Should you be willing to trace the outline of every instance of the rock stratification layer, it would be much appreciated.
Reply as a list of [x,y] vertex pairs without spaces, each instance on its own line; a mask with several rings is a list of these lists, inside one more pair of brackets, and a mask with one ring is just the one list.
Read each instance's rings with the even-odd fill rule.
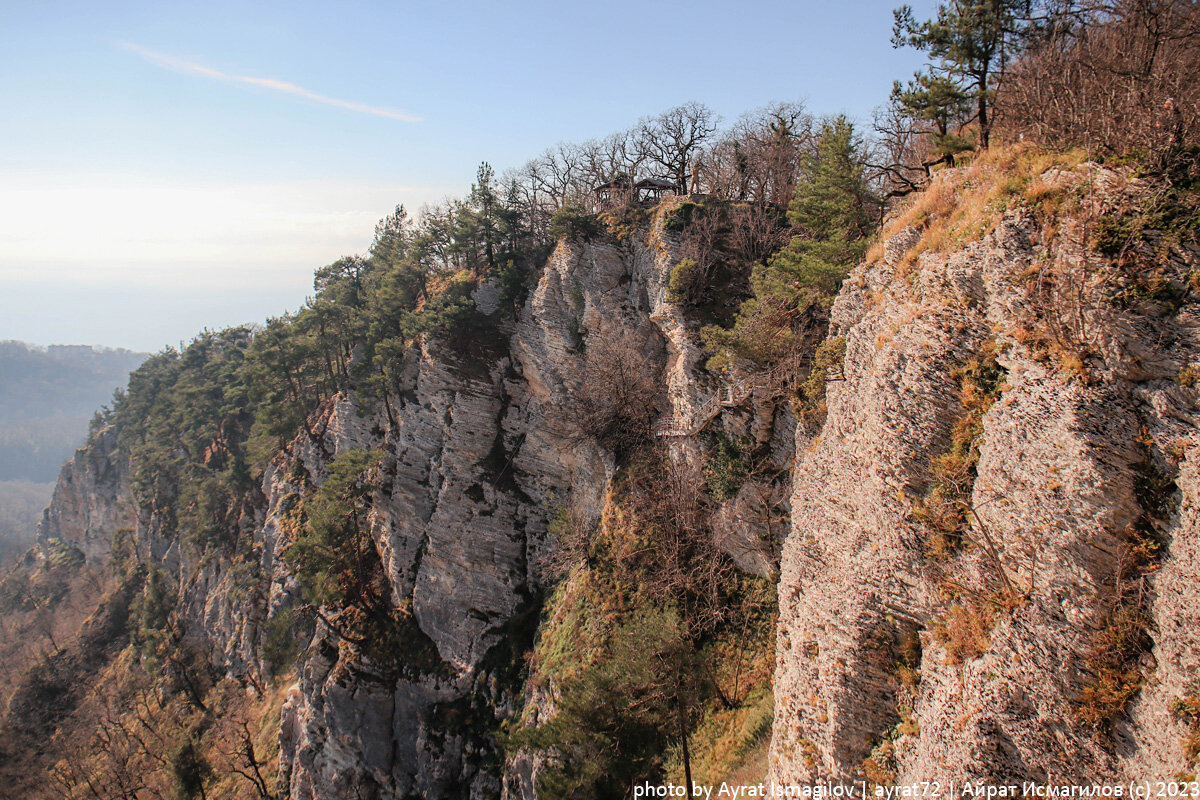
[[[1123,308],[1112,300],[1112,267],[1091,250],[1085,226],[1089,205],[1121,182],[1118,176],[1086,164],[1073,173],[1053,172],[1042,178],[1085,198],[1082,208],[1049,226],[1029,212],[1009,211],[979,240],[948,253],[923,249],[921,232],[909,226],[887,240],[880,258],[860,266],[847,280],[833,310],[831,335],[845,337],[844,381],[829,384],[827,421],[812,444],[799,448],[794,478],[792,530],[783,551],[771,779],[782,786],[819,780],[1061,782],[1080,784],[1173,775],[1185,769],[1184,726],[1170,714],[1173,703],[1195,692],[1200,595],[1185,583],[1196,576],[1195,392],[1175,380],[1200,354],[1195,308]],[[961,371],[983,351],[994,352],[1003,377],[976,438],[977,460],[961,503],[960,545],[938,553],[924,503],[942,457],[954,447],[956,424],[969,413]],[[1105,644],[1124,634],[1153,637],[1153,647],[1123,660],[1106,657]],[[932,191],[951,191],[962,177],[951,172]],[[1054,344],[1073,345],[1084,358],[1076,363]],[[1178,250],[1170,255],[1181,272],[1191,255]],[[1043,287],[1056,281],[1051,304]],[[1065,342],[1044,336],[1062,330]]]

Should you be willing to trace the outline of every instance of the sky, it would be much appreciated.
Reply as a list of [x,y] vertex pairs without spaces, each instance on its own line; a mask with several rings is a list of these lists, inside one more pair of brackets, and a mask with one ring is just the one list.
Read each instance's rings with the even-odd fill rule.
[[[501,171],[521,165],[555,143],[600,137],[683,102],[702,101],[731,123],[739,114],[775,101],[803,100],[815,114],[845,113],[864,124],[897,80],[922,66],[921,54],[890,47],[893,0],[838,3],[811,0],[459,2],[166,2],[35,2],[0,0],[0,337],[42,344],[83,343],[153,351],[188,340],[202,329],[258,321],[298,308],[311,292],[314,269],[369,247],[375,223],[402,202],[411,210],[466,192],[481,160]],[[933,2],[914,2],[918,16],[931,14]]]

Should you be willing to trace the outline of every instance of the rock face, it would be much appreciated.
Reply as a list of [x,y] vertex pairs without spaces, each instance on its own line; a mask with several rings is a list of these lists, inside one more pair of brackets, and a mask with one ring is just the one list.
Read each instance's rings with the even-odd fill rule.
[[[1028,213],[1008,212],[991,233],[951,254],[909,252],[921,237],[913,228],[897,232],[876,262],[862,265],[847,281],[833,311],[833,335],[845,337],[844,381],[829,384],[827,422],[814,442],[797,446],[792,527],[782,559],[771,780],[779,785],[857,779],[909,783],[923,780],[1050,781],[1084,784],[1130,778],[1167,778],[1185,769],[1184,726],[1171,717],[1171,703],[1196,692],[1197,648],[1196,470],[1191,442],[1196,429],[1196,392],[1175,382],[1176,374],[1200,355],[1195,309],[1122,311],[1111,301],[1101,280],[1078,285],[1078,349],[1088,354],[1081,370],[1066,370],[1030,332],[1058,309],[1039,304],[1034,282],[1052,275],[1062,283],[1095,258],[1069,219],[1053,239]],[[929,490],[932,460],[948,450],[955,424],[965,413],[956,371],[989,342],[1006,374],[998,398],[984,416],[962,550],[948,558],[931,554],[929,526],[916,513],[917,501]],[[1152,597],[1145,629],[1155,642],[1137,667],[1145,684],[1125,711],[1101,726],[1086,724],[1096,682],[1096,643],[1120,610],[1138,608],[1132,597]],[[1160,517],[1158,561],[1134,574],[1127,532],[1150,516]],[[1063,180],[1070,187],[1117,182],[1118,177],[1086,166]],[[1159,481],[1158,503],[1146,498],[1145,484]],[[974,630],[970,647],[955,639]]]
[[[1197,393],[1176,378],[1200,358],[1197,308],[1120,309],[1087,249],[1080,220],[1065,219],[1054,236],[1030,213],[1009,212],[986,235],[942,253],[921,249],[922,232],[903,228],[848,279],[832,311],[832,336],[845,338],[845,363],[828,385],[824,426],[798,425],[791,411],[751,395],[705,422],[730,437],[758,443],[777,471],[792,468],[790,518],[779,574],[779,618],[770,781],[782,785],[865,778],[880,783],[936,779],[1084,782],[1173,775],[1187,767],[1175,702],[1199,694],[1200,469],[1193,454]],[[100,431],[64,470],[40,535],[79,543],[90,559],[106,559],[115,531],[130,528],[138,556],[175,579],[176,613],[190,645],[221,673],[256,678],[273,674],[272,640],[293,637],[301,650],[280,723],[280,795],[297,800],[340,798],[536,798],[537,754],[498,754],[492,733],[526,703],[553,714],[553,688],[526,680],[522,657],[533,642],[546,578],[550,523],[561,508],[599,519],[616,466],[613,456],[573,429],[571,407],[583,380],[588,345],[612,336],[639,346],[661,386],[660,410],[677,421],[700,419],[720,386],[705,370],[696,322],[664,297],[678,247],[658,214],[651,229],[628,238],[559,243],[515,319],[492,316],[492,334],[466,351],[430,338],[407,353],[401,378],[384,402],[372,406],[345,392],[327,399],[271,464],[234,518],[250,560],[196,554],[163,532],[154,508],[136,504],[114,430]],[[358,448],[381,452],[367,519],[394,605],[405,619],[399,653],[385,663],[348,647],[324,618],[294,620],[300,588],[281,555],[292,539],[296,504],[325,481],[333,458]],[[979,426],[959,547],[937,555],[920,505],[932,489],[932,464],[949,449],[967,412],[960,371],[984,352],[994,353],[1004,377]],[[722,548],[747,572],[769,576],[776,567],[777,521],[759,511],[780,507],[776,485],[747,480],[715,515]],[[1119,712],[1101,720],[1084,712],[1105,677],[1096,644],[1121,615],[1135,612],[1147,641],[1136,664],[1120,663]],[[1086,183],[1119,192],[1120,176],[1085,167],[1043,178],[1071,192]],[[703,457],[699,436],[670,439],[675,458]],[[484,284],[473,298],[483,315],[500,308],[498,288]],[[1129,531],[1151,531],[1160,543],[1155,553],[1133,553]],[[1046,306],[1047,284],[1071,302]]]
[[133,528],[135,523],[135,507],[129,494],[129,487],[117,450],[116,431],[108,428],[99,432],[63,466],[51,502],[45,511],[39,529],[39,542],[57,538],[76,543],[90,560],[103,560],[108,558],[114,532],[124,528]]
[[[382,483],[372,503],[371,529],[398,603],[410,603],[420,632],[436,648],[437,670],[411,669],[397,681],[337,660],[337,641],[318,630],[314,649],[284,710],[282,742],[283,776],[294,799],[341,797],[352,791],[376,797],[497,797],[502,787],[489,742],[478,732],[513,710],[526,692],[511,665],[533,638],[549,517],[567,505],[598,520],[614,465],[611,456],[571,429],[569,408],[579,383],[586,340],[611,336],[642,344],[651,363],[662,364],[665,407],[684,415],[708,389],[698,378],[699,339],[678,308],[664,301],[665,278],[677,258],[660,222],[643,241],[562,242],[553,253],[502,347],[484,364],[430,344],[414,356],[406,383],[391,401],[395,423],[378,412],[363,418],[348,397],[336,400],[322,419],[320,441],[298,441],[291,458],[278,459],[263,488],[269,502],[263,527],[264,554],[278,550],[279,518],[295,488],[284,479],[298,464],[317,483],[329,458],[352,448],[383,448]],[[519,755],[506,766],[508,794],[533,799],[538,759]],[[264,569],[275,574],[271,609],[286,607],[289,576],[264,561]],[[782,442],[791,435],[786,423],[776,426]],[[746,557],[763,570],[762,555]]]
[[[478,731],[517,701],[521,689],[505,671],[530,640],[539,591],[539,554],[545,546],[547,519],[559,504],[570,502],[598,509],[610,466],[594,445],[564,437],[558,408],[579,366],[571,340],[575,314],[600,313],[620,325],[640,296],[621,255],[598,248],[561,248],[555,255],[503,348],[484,364],[430,343],[417,353],[397,396],[390,399],[395,422],[378,412],[362,419],[349,397],[333,402],[319,441],[296,448],[307,473],[319,482],[324,462],[351,448],[382,448],[381,481],[370,511],[371,528],[397,603],[411,607],[418,632],[434,656],[409,665],[400,679],[339,659],[336,638],[318,630],[316,653],[304,663],[300,682],[284,708],[282,740],[284,772],[291,798],[341,797],[356,791],[370,797],[496,797],[500,786],[490,745]],[[287,488],[271,486],[268,526],[288,497]],[[275,474],[294,472],[294,465],[279,464]],[[613,288],[635,287],[615,297]]]
[[[115,530],[129,527],[139,557],[175,577],[177,613],[190,645],[225,674],[263,676],[272,672],[267,640],[280,633],[303,638],[298,680],[290,690],[281,715],[280,791],[295,800],[352,797],[533,797],[539,760],[529,754],[498,760],[490,732],[523,701],[521,656],[533,640],[541,600],[548,522],[564,506],[598,520],[615,466],[613,456],[573,430],[570,406],[581,382],[586,342],[611,337],[640,344],[649,365],[662,374],[662,411],[685,416],[713,390],[697,367],[703,355],[695,329],[664,297],[666,278],[678,257],[660,217],[653,228],[629,239],[559,243],[515,320],[497,322],[494,340],[473,344],[467,353],[432,338],[408,353],[401,379],[385,403],[366,407],[350,394],[334,395],[310,416],[306,430],[270,463],[235,525],[255,556],[251,564],[197,554],[164,532],[153,509],[135,504],[113,430],[102,432],[64,471],[42,533],[82,543],[89,557],[105,558]],[[394,662],[378,663],[347,649],[327,623],[291,624],[288,614],[298,603],[298,585],[280,556],[290,541],[289,512],[326,477],[330,460],[358,448],[382,452],[367,520],[396,607],[412,611],[402,652]],[[742,524],[727,547],[756,572],[772,569],[751,524]],[[790,416],[782,413],[779,424],[765,426],[782,461],[790,457]],[[498,308],[498,290],[484,283],[473,298],[483,315]],[[751,425],[732,410],[728,424]]]

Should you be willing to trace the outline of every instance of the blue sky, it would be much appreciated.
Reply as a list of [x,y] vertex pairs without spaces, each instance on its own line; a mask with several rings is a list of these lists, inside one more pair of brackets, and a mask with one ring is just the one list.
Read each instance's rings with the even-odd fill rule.
[[[297,307],[311,290],[312,269],[368,246],[375,221],[400,202],[412,208],[465,191],[482,159],[501,170],[521,164],[554,143],[601,136],[684,101],[699,100],[728,120],[771,101],[804,99],[813,113],[843,112],[864,121],[897,79],[920,67],[921,55],[889,47],[892,2],[549,2],[36,3],[0,1],[0,336],[42,343],[90,343],[152,350],[187,339],[202,328],[254,321]],[[933,3],[915,3],[918,14],[929,14]]]

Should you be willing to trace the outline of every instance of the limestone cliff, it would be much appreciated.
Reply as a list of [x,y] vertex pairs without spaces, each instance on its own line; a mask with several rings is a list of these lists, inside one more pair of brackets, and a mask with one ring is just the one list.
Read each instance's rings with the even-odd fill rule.
[[[1075,162],[1025,164],[1016,184],[1009,165],[985,161],[970,170],[948,171],[888,230],[881,245],[846,281],[832,310],[831,341],[845,346],[842,365],[828,371],[823,422],[806,409],[804,425],[779,391],[731,387],[705,369],[698,322],[666,296],[680,244],[665,220],[671,201],[637,230],[560,240],[513,315],[497,313],[500,290],[487,281],[475,287],[474,307],[490,321],[488,340],[469,345],[430,335],[409,348],[382,401],[343,390],[323,399],[242,496],[222,510],[237,546],[203,549],[186,543],[134,477],[115,429],[102,429],[64,470],[42,536],[78,544],[89,559],[105,560],[117,541],[172,584],[171,629],[217,673],[254,684],[293,673],[278,722],[279,796],[304,800],[349,797],[534,797],[545,753],[502,748],[497,731],[553,717],[559,686],[526,663],[539,638],[554,516],[566,507],[593,524],[609,511],[619,456],[573,429],[571,407],[583,382],[587,348],[606,339],[633,343],[654,379],[671,459],[695,463],[708,458],[704,429],[753,443],[777,472],[791,471],[790,523],[779,569],[779,613],[769,779],[778,785],[865,778],[878,784],[936,779],[1084,781],[1173,775],[1191,769],[1181,741],[1191,732],[1179,705],[1198,695],[1197,468],[1193,454],[1200,338],[1189,288],[1197,254],[1178,243],[1144,238],[1124,250],[1147,248],[1157,277],[1130,271],[1096,249],[1095,227],[1140,185],[1123,173]],[[366,523],[401,625],[383,654],[348,640],[320,611],[302,613],[301,584],[282,554],[295,540],[297,508],[329,479],[331,462],[350,451],[377,451]],[[775,577],[777,530],[750,512],[770,487],[750,479],[714,505],[718,545],[746,573]],[[220,435],[203,457],[219,458]]]
[[[1051,219],[1030,200],[994,203],[1000,177],[983,167],[945,173],[905,219],[894,222],[882,248],[848,278],[834,308],[831,334],[845,339],[844,381],[829,384],[827,421],[815,439],[799,443],[793,480],[792,529],[783,554],[771,777],[779,785],[819,780],[1049,782],[1083,784],[1186,773],[1185,726],[1172,716],[1172,705],[1195,692],[1198,615],[1194,449],[1198,395],[1176,378],[1200,356],[1195,304],[1152,297],[1135,304],[1119,302],[1120,269],[1096,251],[1095,230],[1116,201],[1137,190],[1118,172],[1086,164],[1034,173],[1031,197],[1051,195],[1064,200]],[[1001,377],[980,421],[974,473],[963,490],[957,546],[939,550],[928,510],[931,487],[975,398],[962,372],[983,351],[993,352]],[[991,208],[974,207],[986,224],[963,245],[931,247],[953,214],[977,200],[990,191]],[[1146,255],[1181,286],[1197,262],[1188,248],[1167,246]],[[925,217],[923,230],[905,224],[939,201],[942,219]],[[1137,529],[1150,533],[1152,554],[1138,551]]]
[[[296,638],[299,649],[298,675],[280,714],[279,790],[288,798],[383,797],[496,797],[504,790],[532,798],[537,759],[519,755],[506,765],[493,736],[499,721],[513,716],[527,698],[521,657],[533,644],[543,590],[548,519],[565,506],[598,520],[615,466],[613,455],[571,429],[570,411],[587,341],[610,337],[641,343],[648,364],[661,371],[661,411],[687,419],[717,385],[701,369],[703,353],[696,330],[664,296],[667,276],[675,261],[674,238],[659,215],[635,236],[559,242],[515,319],[498,323],[498,340],[467,351],[431,337],[407,353],[402,377],[384,402],[363,403],[349,391],[332,396],[313,412],[301,433],[276,455],[232,518],[248,560],[194,549],[168,530],[151,494],[135,492],[115,430],[106,427],[65,467],[42,536],[80,543],[90,558],[106,559],[116,531],[126,529],[138,560],[169,575],[176,594],[173,616],[185,640],[222,674],[258,681],[275,673],[271,637]],[[292,536],[290,515],[305,496],[326,480],[329,461],[352,450],[381,451],[369,513],[370,535],[384,567],[392,604],[412,615],[400,652],[376,660],[346,648],[326,618],[290,618],[299,601],[297,580],[281,557]],[[743,522],[725,545],[733,555],[760,573],[774,569],[752,524]],[[790,456],[790,414],[781,410],[779,424],[765,426],[782,462]],[[494,312],[497,292],[486,282],[474,294],[480,312]],[[753,418],[744,409],[727,409],[723,423],[748,432]],[[698,453],[696,442],[680,442],[683,451]]]

